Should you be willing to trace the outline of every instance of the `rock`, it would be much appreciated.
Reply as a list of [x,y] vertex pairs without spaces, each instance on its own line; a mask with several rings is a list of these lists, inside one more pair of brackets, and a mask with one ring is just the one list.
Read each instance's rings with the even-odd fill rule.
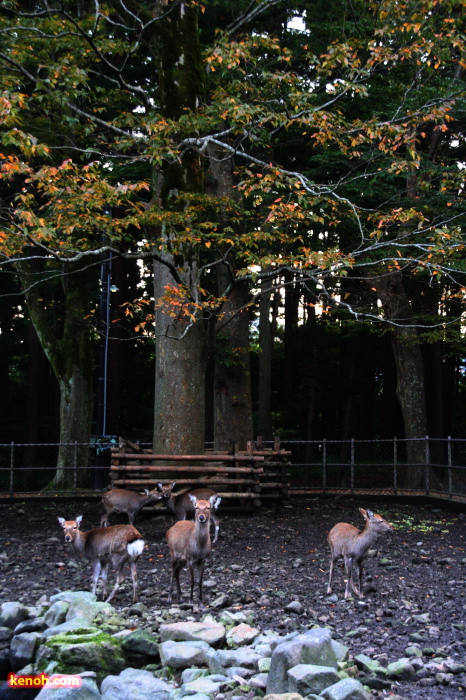
[[159,645],[155,636],[147,630],[136,630],[123,637],[121,644],[122,648],[129,661],[136,665],[141,666],[156,662],[160,659]]
[[338,641],[331,639],[331,645],[333,650],[335,654],[336,660],[338,662],[343,662],[348,660],[349,656],[349,650],[347,646]]
[[271,658],[269,657],[263,657],[265,658],[260,658],[258,662],[258,670],[262,673],[268,673],[270,669],[271,662]]
[[186,669],[195,666],[206,664],[206,653],[210,648],[207,643],[200,641],[196,641],[176,642],[170,640],[161,643],[159,649],[161,662],[163,666],[167,666],[176,669]]
[[45,629],[41,636],[42,641],[50,637],[61,635],[74,633],[75,634],[86,634],[98,632],[98,628],[91,625],[87,618],[74,618],[59,625]]
[[181,675],[181,682],[182,684],[191,682],[201,677],[205,677],[209,673],[207,669],[201,669],[192,667],[194,668],[189,668],[184,670]]
[[111,636],[96,629],[93,633],[80,634],[62,634],[46,639],[44,644],[38,650],[36,663],[39,671],[45,671],[49,666],[50,662],[55,662],[54,672],[71,674],[80,673],[84,671],[95,671],[98,681],[111,674],[117,674],[124,669],[127,663],[118,640]]
[[14,630],[14,635],[20,634],[24,632],[43,632],[47,628],[47,624],[44,618],[36,617],[36,618],[25,620],[17,625]]
[[9,644],[14,632],[13,631],[10,627],[0,627],[0,646],[4,646]]
[[[297,693],[287,693],[279,694],[273,693],[275,694],[267,694],[264,699],[265,700],[302,700],[302,696]],[[309,697],[312,698],[312,696]]]
[[39,633],[33,632],[28,633],[26,632],[17,635],[13,637],[10,647],[10,662],[13,671],[17,671],[33,661],[36,648],[38,641]]
[[215,609],[219,609],[227,606],[230,604],[230,600],[229,596],[225,593],[222,593],[216,597],[210,604],[210,607]]
[[228,610],[224,610],[219,617],[219,621],[227,627],[231,627],[238,624],[247,622],[247,618],[244,612],[240,611],[234,613]]
[[340,681],[322,691],[320,695],[327,700],[369,700],[369,696],[364,689],[362,684],[358,681],[354,679],[349,678]]
[[252,644],[256,638],[260,635],[260,631],[258,629],[254,628],[247,624],[241,623],[227,632],[226,637],[226,642],[229,647],[234,648]]
[[[100,700],[101,696],[95,680],[91,678],[83,678],[81,687],[61,688],[46,687],[42,688],[37,696],[41,700]],[[55,678],[52,674],[51,679]]]
[[304,611],[304,607],[299,601],[295,600],[286,605],[284,609],[287,612],[293,613],[299,615],[303,613]]
[[181,622],[161,625],[159,631],[162,642],[170,640],[175,641],[203,641],[212,646],[220,644],[225,638],[226,631],[224,626],[211,618],[207,618],[202,622]]
[[0,621],[0,627],[7,627],[13,630],[15,629],[17,625],[28,617],[28,608],[24,605],[18,602],[6,602],[1,604]]
[[69,603],[63,600],[58,600],[54,603],[53,603],[44,616],[44,619],[48,627],[53,627],[61,624],[65,622],[66,618],[70,605]]
[[304,664],[300,664],[288,670],[289,688],[289,692],[296,692],[306,697],[309,693],[318,694],[326,688],[339,682],[340,679],[336,670],[332,667]]
[[235,666],[251,669],[257,669],[259,660],[262,657],[250,648],[240,648],[236,650],[218,650],[210,649],[206,654],[209,669],[211,673],[225,673],[225,669]]
[[337,663],[336,656],[331,643],[331,635],[329,629],[317,628],[297,636],[289,641],[285,641],[278,645],[273,651],[267,686],[267,693],[284,693],[288,691],[288,670],[299,664],[309,664],[336,667]]
[[220,690],[221,682],[211,680],[209,677],[202,677],[181,686],[181,690],[180,697],[195,695],[199,693],[212,698],[215,697]]
[[128,668],[123,671],[118,676],[114,675],[107,676],[103,681],[101,685],[102,700],[168,700],[172,687],[164,681],[156,678],[150,671],[141,670],[132,668]]
[[405,659],[401,659],[391,663],[387,667],[387,676],[393,680],[402,681],[410,681],[415,680],[415,673],[414,669],[409,660]]

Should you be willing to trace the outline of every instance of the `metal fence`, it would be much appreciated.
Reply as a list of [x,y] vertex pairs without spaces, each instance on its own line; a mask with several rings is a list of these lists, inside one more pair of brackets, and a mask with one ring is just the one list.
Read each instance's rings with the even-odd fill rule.
[[[466,502],[466,439],[436,439],[427,437],[419,440],[354,440],[281,441],[281,448],[291,451],[291,492],[336,493],[378,492],[395,495],[408,492],[417,495],[431,494]],[[0,498],[17,497],[23,495],[53,495],[53,483],[60,444],[21,444],[13,443],[0,444]],[[109,485],[110,449],[117,442],[115,438],[95,439],[85,446],[87,458],[82,464],[82,444],[72,443],[74,457],[64,470],[69,474],[66,491],[60,491],[60,495],[90,495]],[[413,472],[416,472],[417,482],[413,487]],[[414,453],[417,460],[410,460]],[[274,443],[264,443],[265,447]]]

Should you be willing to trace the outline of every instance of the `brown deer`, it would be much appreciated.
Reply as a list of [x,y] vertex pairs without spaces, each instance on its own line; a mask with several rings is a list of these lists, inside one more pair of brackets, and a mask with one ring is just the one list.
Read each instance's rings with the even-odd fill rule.
[[[141,535],[133,525],[116,525],[105,528],[94,529],[84,533],[79,529],[83,516],[78,516],[75,521],[67,521],[59,516],[58,520],[64,530],[65,542],[73,544],[74,548],[91,562],[93,569],[93,580],[92,591],[95,595],[99,574],[101,574],[103,583],[103,597],[108,603],[112,600],[119,588],[125,577],[124,568],[126,563],[130,563],[133,586],[133,603],[137,602],[137,574],[136,563],[144,549],[144,541]],[[107,568],[111,561],[116,573],[116,583],[111,595],[107,599]]]
[[191,582],[190,595],[190,603],[193,604],[193,596],[195,577],[195,569],[197,569],[199,578],[198,585],[200,607],[203,607],[202,590],[203,574],[206,560],[211,552],[210,523],[211,513],[216,501],[215,494],[207,500],[198,499],[190,493],[189,497],[194,509],[195,521],[180,520],[167,531],[167,540],[169,547],[172,565],[168,603],[171,604],[174,578],[176,579],[179,602],[182,598],[179,577],[182,568],[187,564],[189,569]]
[[[347,579],[345,594],[345,599],[349,597],[351,588],[357,596],[363,598],[362,585],[363,563],[367,556],[369,549],[379,535],[385,532],[393,530],[393,526],[380,515],[359,508],[361,514],[365,520],[365,528],[361,531],[349,523],[337,523],[330,531],[327,538],[331,550],[330,573],[327,595],[332,593],[332,581],[335,563],[341,555],[344,559],[345,570]],[[358,571],[358,590],[352,580],[352,573],[353,563]]]
[[158,501],[164,496],[155,489],[151,491],[144,489],[144,494],[126,489],[113,488],[102,495],[102,501],[105,511],[101,519],[101,527],[106,527],[108,524],[108,518],[111,513],[127,513],[130,523],[134,526],[134,521],[137,514],[141,511],[144,506],[155,501]]
[[222,499],[216,492],[208,488],[201,488],[178,494],[173,494],[172,491],[176,483],[174,482],[168,486],[164,486],[160,481],[157,485],[161,498],[165,499],[167,507],[172,511],[179,520],[186,520],[188,516],[194,516],[195,510],[190,496],[193,495],[199,500],[209,500],[215,496],[215,501],[211,501],[212,505],[210,518],[215,528],[215,533],[213,543],[217,542],[219,530],[219,521],[213,511],[218,509]]

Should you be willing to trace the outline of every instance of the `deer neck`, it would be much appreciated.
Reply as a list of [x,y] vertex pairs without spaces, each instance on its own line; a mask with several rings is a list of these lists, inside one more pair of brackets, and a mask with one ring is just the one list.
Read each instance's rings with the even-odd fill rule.
[[82,554],[84,551],[87,537],[87,533],[82,532],[78,529],[75,536],[72,541],[72,543],[74,547],[78,552]]

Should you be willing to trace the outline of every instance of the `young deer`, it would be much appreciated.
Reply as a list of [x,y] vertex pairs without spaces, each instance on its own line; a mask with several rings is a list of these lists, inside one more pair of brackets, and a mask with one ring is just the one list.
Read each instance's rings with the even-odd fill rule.
[[[160,482],[156,485],[160,493],[160,497],[165,499],[167,507],[172,511],[179,520],[186,520],[188,515],[194,517],[195,510],[190,496],[194,496],[199,500],[211,500],[212,508],[210,518],[215,528],[215,533],[213,543],[217,542],[219,529],[219,521],[213,511],[218,509],[222,499],[212,489],[206,488],[202,488],[179,494],[173,494],[172,491],[176,483],[175,481],[169,486],[165,486]],[[216,498],[212,502],[212,497]]]
[[193,604],[194,579],[194,569],[198,570],[199,579],[198,584],[200,606],[203,607],[202,590],[203,574],[206,560],[211,552],[210,523],[211,513],[216,501],[216,495],[211,496],[208,500],[199,500],[190,493],[189,497],[194,509],[195,517],[194,521],[180,520],[167,531],[167,540],[169,547],[172,565],[168,603],[171,604],[174,578],[176,579],[179,602],[182,598],[179,577],[182,568],[187,564],[189,569],[191,582],[190,595],[190,603]]
[[[133,586],[133,603],[137,602],[137,576],[136,563],[144,548],[144,541],[136,528],[132,525],[117,525],[106,528],[94,529],[84,533],[79,529],[83,516],[79,516],[73,521],[66,521],[61,517],[57,518],[64,530],[65,542],[71,542],[76,550],[91,562],[93,569],[93,582],[92,591],[95,595],[99,574],[101,574],[103,583],[103,597],[109,603],[114,597],[125,577],[124,568],[126,563],[130,563]],[[109,562],[111,562],[116,572],[116,583],[111,595],[107,599],[107,571]]]
[[105,511],[101,519],[101,527],[107,527],[109,515],[113,512],[120,513],[127,513],[130,522],[133,526],[135,517],[144,506],[155,501],[160,500],[163,496],[155,489],[151,491],[144,489],[144,494],[129,490],[116,488],[111,489],[102,495],[102,501]]
[[[331,550],[330,575],[327,593],[332,594],[332,581],[335,563],[341,555],[344,559],[345,570],[347,579],[345,594],[345,599],[349,597],[351,588],[359,597],[363,598],[362,585],[363,563],[368,554],[369,549],[379,535],[385,532],[393,530],[393,526],[380,515],[373,514],[370,510],[358,509],[365,520],[365,528],[361,531],[349,523],[337,523],[330,531],[327,538]],[[358,590],[352,580],[352,569],[354,563],[358,573]]]

